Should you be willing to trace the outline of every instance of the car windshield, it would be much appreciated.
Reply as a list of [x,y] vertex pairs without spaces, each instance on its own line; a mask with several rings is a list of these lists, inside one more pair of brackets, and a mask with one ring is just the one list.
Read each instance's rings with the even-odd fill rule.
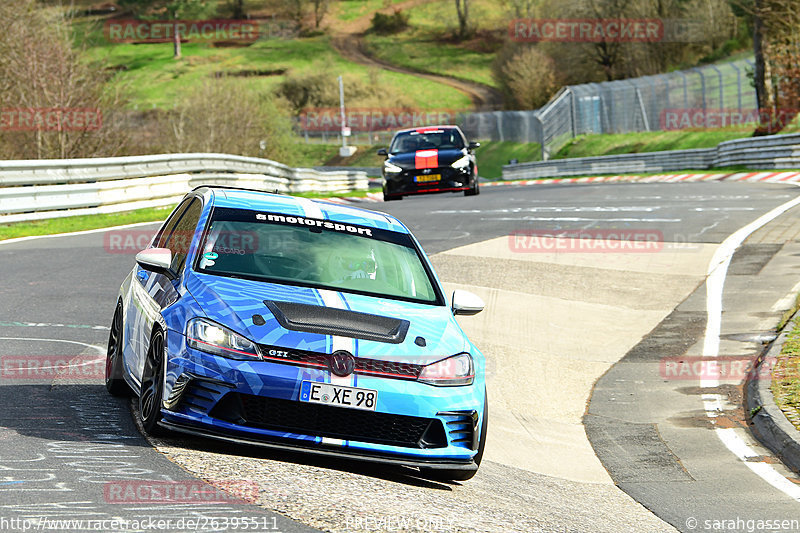
[[425,130],[405,132],[396,135],[391,145],[390,153],[395,154],[400,153],[415,152],[421,150],[454,149],[463,149],[464,145],[462,137],[456,129],[447,129]]
[[413,241],[408,234],[351,224],[347,224],[310,218],[226,208],[216,208],[203,238],[202,248],[197,263],[197,270],[206,273],[352,292],[397,299],[439,304],[439,300],[430,276]]

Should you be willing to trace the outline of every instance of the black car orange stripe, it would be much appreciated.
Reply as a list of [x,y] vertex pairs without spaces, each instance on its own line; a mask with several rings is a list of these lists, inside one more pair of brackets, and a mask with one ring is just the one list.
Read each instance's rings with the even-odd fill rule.
[[438,157],[438,150],[421,150],[415,152],[415,169],[421,169],[436,168],[439,166]]

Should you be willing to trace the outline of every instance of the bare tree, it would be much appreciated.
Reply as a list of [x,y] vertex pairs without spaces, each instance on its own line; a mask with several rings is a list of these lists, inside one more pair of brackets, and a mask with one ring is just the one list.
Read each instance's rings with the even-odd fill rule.
[[754,135],[777,133],[797,114],[797,109],[800,104],[800,69],[797,58],[800,54],[800,11],[795,0],[756,0],[753,7],[754,47],[755,56],[754,82],[760,114],[769,118],[767,124],[761,124]]
[[[211,79],[186,95],[185,99],[168,115],[163,130],[167,149],[176,152],[217,152],[253,156],[263,156],[284,161],[292,150],[291,125],[288,111],[280,102],[270,95],[253,92],[234,79]],[[266,148],[261,149],[262,140]]]
[[467,36],[469,29],[469,0],[454,0],[459,24],[458,37],[462,39]]
[[516,18],[528,18],[536,16],[536,13],[542,2],[542,0],[504,0],[504,4],[508,5],[512,16]]
[[551,58],[534,46],[529,46],[521,49],[515,54],[511,60],[503,65],[502,70],[509,91],[519,109],[536,109],[545,104],[556,90],[555,64]]
[[319,28],[323,18],[327,13],[329,6],[329,0],[312,0],[313,9],[314,15],[315,27]]
[[[18,0],[0,5],[0,101],[14,123],[5,122],[0,134],[3,156],[10,158],[69,158],[102,154],[114,155],[122,149],[128,136],[122,120],[124,103],[119,93],[105,86],[108,77],[102,69],[83,60],[79,51],[73,48],[69,22],[60,10],[39,10],[35,0]],[[93,117],[93,123],[70,122],[69,116],[76,117]]]

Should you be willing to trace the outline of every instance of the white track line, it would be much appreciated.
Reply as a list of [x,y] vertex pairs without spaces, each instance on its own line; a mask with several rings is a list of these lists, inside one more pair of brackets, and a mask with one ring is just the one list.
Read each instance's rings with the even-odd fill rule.
[[0,340],[30,341],[41,342],[53,342],[73,344],[96,350],[101,354],[105,355],[107,349],[101,346],[94,345],[76,341],[63,339],[43,338],[15,337],[0,337]]
[[[796,198],[779,206],[738,230],[723,241],[712,258],[707,271],[706,291],[707,324],[704,337],[703,356],[709,358],[715,358],[719,356],[723,290],[728,268],[735,251],[749,235],[790,209],[800,204],[800,195]],[[766,462],[751,462],[747,460],[761,455],[751,449],[733,429],[716,428],[715,433],[722,443],[752,471],[768,483],[796,501],[800,501],[800,487],[787,479]],[[723,409],[723,396],[718,394],[702,394],[706,415],[713,421]],[[702,379],[700,385],[704,388],[715,388],[720,384],[718,379]]]

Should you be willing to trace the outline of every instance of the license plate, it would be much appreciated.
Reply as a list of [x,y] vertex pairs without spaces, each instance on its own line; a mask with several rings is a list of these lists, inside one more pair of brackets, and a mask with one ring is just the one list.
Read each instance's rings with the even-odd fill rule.
[[432,175],[427,175],[415,176],[415,182],[420,183],[432,182],[441,180],[441,174],[430,174]]
[[330,384],[318,382],[303,381],[300,393],[300,401],[327,405],[373,411],[376,409],[377,397],[377,391],[375,390]]

